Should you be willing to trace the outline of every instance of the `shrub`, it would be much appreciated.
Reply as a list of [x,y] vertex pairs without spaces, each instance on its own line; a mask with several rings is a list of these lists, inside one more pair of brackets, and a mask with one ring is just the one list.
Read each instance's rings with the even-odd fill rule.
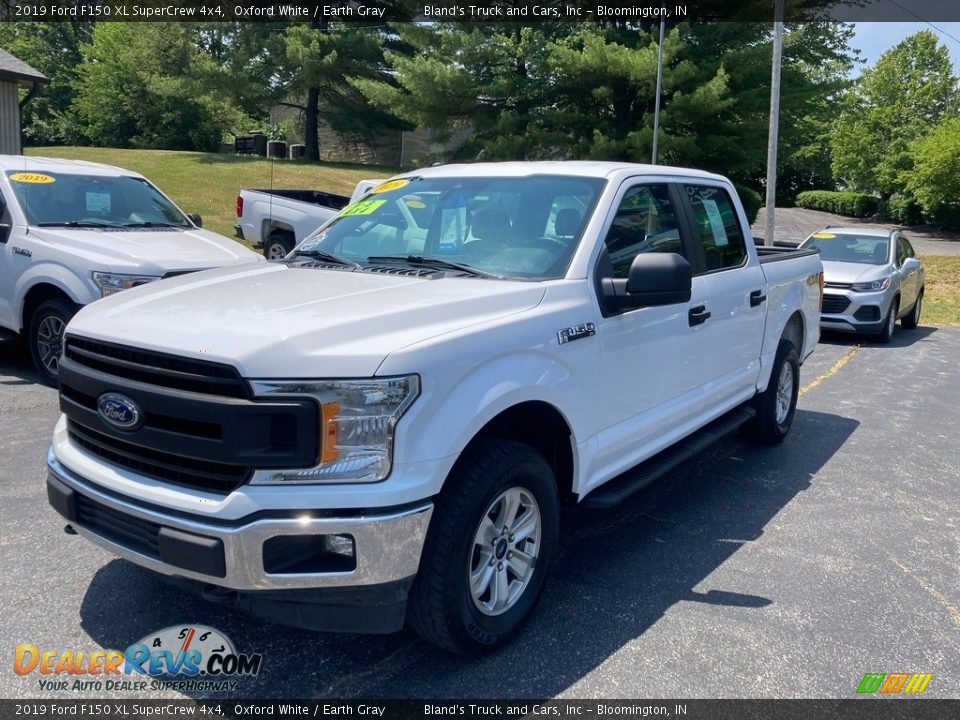
[[900,195],[893,195],[883,208],[882,213],[887,218],[892,221],[902,225],[915,225],[924,222],[923,214],[919,206],[912,197]]
[[755,221],[758,213],[763,204],[762,196],[754,190],[746,186],[739,184],[735,184],[734,186],[740,198],[747,216],[748,223],[752,225]]
[[799,193],[796,199],[797,206],[851,217],[864,218],[877,214],[880,206],[879,198],[867,194],[844,191],[830,191],[818,190]]

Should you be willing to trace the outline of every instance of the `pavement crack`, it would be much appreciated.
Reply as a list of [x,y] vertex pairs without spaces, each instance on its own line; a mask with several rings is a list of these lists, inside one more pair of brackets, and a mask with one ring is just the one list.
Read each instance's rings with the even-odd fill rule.
[[905,573],[914,579],[921,587],[944,607],[954,624],[960,629],[960,609],[950,603],[949,598],[936,588],[931,585],[908,567],[903,564],[893,556],[891,555],[887,557],[892,563]]
[[800,389],[799,394],[800,397],[817,386],[824,380],[834,375],[848,363],[860,350],[863,346],[862,343],[852,347],[826,371],[822,373],[805,386]]

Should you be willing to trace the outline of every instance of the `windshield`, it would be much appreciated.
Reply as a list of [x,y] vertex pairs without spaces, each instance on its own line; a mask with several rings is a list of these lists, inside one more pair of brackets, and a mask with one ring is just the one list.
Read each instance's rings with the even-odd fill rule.
[[13,191],[30,225],[100,226],[127,227],[171,226],[181,228],[191,227],[189,220],[151,184],[142,178],[24,171],[12,171],[7,174]]
[[841,234],[826,232],[818,232],[809,237],[800,247],[806,248],[819,249],[822,261],[833,261],[877,265],[885,265],[889,261],[890,247],[889,237],[871,235]]
[[378,186],[362,199],[344,209],[331,223],[302,243],[296,252],[323,252],[363,264],[403,263],[409,257],[422,265],[451,268],[452,264],[466,265],[483,273],[504,278],[540,280],[563,277],[605,180],[545,175],[522,177],[401,178]]

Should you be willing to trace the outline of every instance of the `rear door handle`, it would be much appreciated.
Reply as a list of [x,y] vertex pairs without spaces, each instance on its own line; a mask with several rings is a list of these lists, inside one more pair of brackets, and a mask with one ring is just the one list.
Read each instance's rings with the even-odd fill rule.
[[690,309],[688,315],[689,326],[693,326],[702,324],[711,317],[711,313],[707,311],[705,305],[701,305]]
[[763,303],[766,299],[766,295],[764,295],[762,290],[755,290],[750,293],[750,306],[755,307]]

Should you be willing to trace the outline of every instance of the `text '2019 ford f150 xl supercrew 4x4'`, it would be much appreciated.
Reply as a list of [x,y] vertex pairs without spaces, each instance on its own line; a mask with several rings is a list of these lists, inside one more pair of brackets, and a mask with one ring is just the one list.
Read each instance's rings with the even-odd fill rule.
[[50,502],[82,536],[193,591],[268,618],[308,628],[390,633],[408,622],[430,641],[457,652],[476,652],[502,644],[518,630],[541,594],[558,546],[561,501],[571,500],[601,508],[612,505],[737,426],[762,443],[780,442],[793,422],[801,364],[818,342],[822,270],[816,251],[756,249],[740,202],[728,179],[701,171],[617,163],[552,162],[456,165],[426,169],[386,181],[346,208],[281,262],[213,270],[134,289],[80,311],[68,327],[61,365],[61,418],[48,455]]

